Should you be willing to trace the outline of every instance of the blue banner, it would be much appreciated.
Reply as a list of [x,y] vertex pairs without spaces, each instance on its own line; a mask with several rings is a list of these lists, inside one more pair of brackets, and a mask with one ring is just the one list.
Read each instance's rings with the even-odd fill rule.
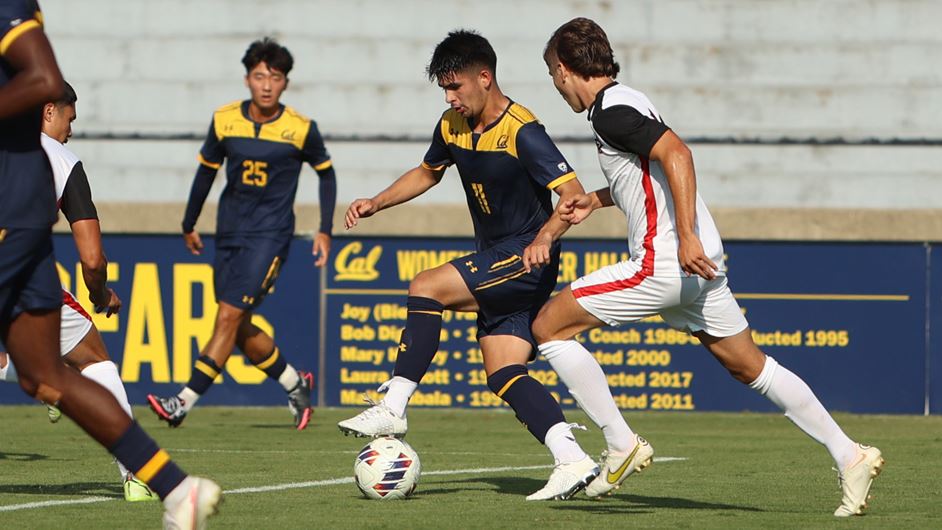
[[[942,320],[942,248],[916,244],[733,242],[727,244],[730,285],[751,325],[758,347],[806,380],[828,409],[858,412],[922,414],[942,410]],[[474,246],[469,238],[335,238],[330,262],[324,270],[314,268],[310,240],[296,239],[274,289],[256,313],[256,324],[273,333],[281,350],[294,366],[317,373],[317,404],[329,406],[357,406],[391,375],[406,314],[407,285],[420,272],[468,254]],[[215,310],[212,269],[213,240],[207,237],[203,256],[190,255],[179,236],[105,236],[110,283],[125,303],[118,317],[93,316],[111,356],[118,363],[132,403],[143,404],[146,393],[173,394],[189,379],[197,355],[212,333]],[[732,378],[693,337],[669,328],[656,316],[641,322],[594,330],[579,337],[603,367],[619,406],[629,410],[776,410],[772,404]],[[446,311],[440,349],[411,405],[485,408],[505,405],[487,389],[482,356],[475,339],[475,314]],[[200,403],[239,405],[283,405],[284,392],[235,351],[216,384]],[[586,273],[628,257],[625,242],[612,240],[566,240],[562,256],[559,288]],[[54,237],[62,281],[87,308],[88,302],[72,237],[61,235]],[[576,405],[547,363],[539,359],[530,366],[531,374],[550,388],[565,407]],[[15,385],[0,385],[0,401],[11,404],[30,401]]]

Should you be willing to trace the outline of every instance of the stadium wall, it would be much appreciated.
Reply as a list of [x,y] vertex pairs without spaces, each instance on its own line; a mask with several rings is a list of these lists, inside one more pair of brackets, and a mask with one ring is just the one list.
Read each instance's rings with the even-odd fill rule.
[[[867,413],[937,414],[942,412],[942,302],[942,246],[907,243],[734,242],[727,245],[730,284],[752,326],[755,340],[761,348],[804,378],[829,409]],[[342,237],[335,240],[334,254],[324,270],[313,267],[308,239],[296,238],[275,289],[257,313],[254,322],[271,333],[294,366],[317,373],[317,404],[324,406],[356,406],[391,375],[405,313],[404,301],[408,282],[421,270],[459,257],[473,248],[472,240],[465,238]],[[112,318],[93,315],[113,359],[118,363],[132,403],[143,404],[146,393],[170,394],[189,379],[195,358],[211,335],[216,307],[213,300],[212,239],[208,240],[204,256],[191,256],[177,236],[143,235],[107,235],[110,283],[124,300],[123,312]],[[770,403],[734,380],[688,335],[671,330],[657,317],[639,323],[589,332],[581,338],[603,366],[619,406],[626,410],[774,410]],[[445,312],[440,351],[413,402],[415,406],[489,408],[504,406],[487,388],[473,314]],[[284,392],[236,352],[202,404],[283,405]],[[626,256],[624,241],[576,239],[564,242],[559,285]],[[88,305],[72,238],[60,234],[54,240],[63,283]],[[531,374],[550,388],[567,408],[575,405],[545,360],[531,364]],[[0,385],[0,403],[20,403],[29,400],[16,385]]]
[[[942,241],[942,151],[937,147],[942,136],[942,70],[926,67],[942,60],[942,35],[931,21],[942,18],[942,3],[926,0],[853,1],[643,0],[628,2],[548,0],[434,2],[255,0],[82,1],[43,1],[48,31],[65,74],[78,90],[80,101],[72,148],[84,159],[107,230],[114,232],[176,232],[195,166],[195,155],[214,107],[246,96],[239,59],[250,40],[273,34],[292,50],[297,60],[285,101],[319,121],[338,170],[340,203],[374,193],[422,158],[433,123],[444,107],[441,91],[424,79],[423,70],[432,48],[453,26],[476,27],[492,41],[499,55],[498,76],[505,91],[539,115],[554,138],[571,138],[560,146],[589,187],[602,184],[592,143],[583,117],[570,113],[552,87],[540,58],[547,36],[563,21],[582,14],[604,22],[623,68],[620,79],[648,93],[672,127],[684,138],[706,140],[693,144],[701,192],[716,213],[725,237],[746,239]],[[415,202],[422,218],[435,218],[435,235],[466,235],[468,223],[460,188],[452,172],[442,184]],[[306,169],[299,194],[302,231],[316,227],[316,177]],[[614,220],[584,229],[584,237],[609,237]],[[403,222],[395,231],[420,236],[429,225]],[[383,234],[385,229],[377,224],[360,233]],[[213,230],[210,215],[203,215],[203,230]],[[386,135],[406,141],[364,141]],[[736,143],[745,138],[760,139],[759,146]],[[868,138],[883,144],[845,145]]]

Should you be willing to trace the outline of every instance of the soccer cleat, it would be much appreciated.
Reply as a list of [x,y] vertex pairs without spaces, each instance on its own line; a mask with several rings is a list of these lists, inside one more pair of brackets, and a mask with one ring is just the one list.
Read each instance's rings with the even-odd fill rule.
[[597,497],[604,494],[610,494],[619,487],[632,473],[639,472],[649,466],[653,460],[654,451],[651,445],[643,438],[635,434],[636,445],[630,453],[625,454],[606,451],[602,453],[601,466],[601,472],[586,488],[586,496],[591,497]]
[[834,515],[838,517],[846,517],[863,514],[864,510],[868,507],[869,493],[873,481],[881,472],[885,462],[879,449],[858,443],[857,459],[840,473],[839,471],[839,482],[842,490],[843,496],[841,505],[835,510]]
[[178,396],[174,396],[167,398],[162,398],[152,394],[147,394],[147,400],[151,409],[157,414],[159,418],[167,422],[170,427],[178,427],[186,417],[187,413],[184,400]]
[[132,474],[128,473],[125,478],[123,486],[125,499],[129,502],[136,502],[155,501],[159,499],[148,486],[143,482],[134,477]]
[[47,412],[48,418],[51,423],[57,423],[61,418],[62,414],[60,410],[55,406],[51,405],[47,405]]
[[310,372],[297,371],[300,378],[300,380],[297,386],[292,390],[288,392],[288,405],[289,409],[294,416],[295,424],[297,430],[304,430],[309,423],[311,412],[311,391],[314,385],[313,376]]
[[526,497],[526,501],[557,500],[567,500],[586,487],[600,472],[600,468],[590,457],[586,456],[579,461],[556,465],[546,485],[536,492]]
[[[206,528],[206,522],[208,518],[218,512],[218,507],[222,499],[222,489],[210,479],[188,476],[177,488],[183,487],[188,489],[180,492],[175,489],[165,501],[165,510],[163,520],[163,526],[165,530],[201,530]],[[177,492],[186,495],[177,500]]]
[[377,403],[364,394],[364,399],[371,406],[364,411],[352,418],[337,423],[339,429],[346,435],[352,434],[357,437],[370,437],[391,436],[399,438],[404,437],[408,429],[406,416],[400,417],[382,402]]

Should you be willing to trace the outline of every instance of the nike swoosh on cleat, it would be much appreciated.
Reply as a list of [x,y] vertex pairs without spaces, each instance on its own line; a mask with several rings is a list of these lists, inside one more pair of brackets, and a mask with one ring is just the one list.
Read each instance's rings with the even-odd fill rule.
[[641,445],[639,441],[620,467],[614,472],[608,471],[606,478],[609,484],[616,484],[625,472]]

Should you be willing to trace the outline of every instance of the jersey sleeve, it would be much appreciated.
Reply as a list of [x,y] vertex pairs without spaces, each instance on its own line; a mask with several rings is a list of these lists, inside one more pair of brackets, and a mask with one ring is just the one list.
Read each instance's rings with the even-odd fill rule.
[[78,162],[74,165],[68,178],[62,195],[60,208],[70,224],[83,219],[98,219],[97,210],[92,199],[90,187],[82,163]]
[[198,159],[200,164],[208,167],[214,170],[218,170],[221,166],[225,158],[225,151],[222,141],[218,137],[215,130],[215,119],[213,119],[210,124],[208,133],[206,139],[203,144],[198,155]]
[[427,169],[440,170],[452,165],[454,161],[441,132],[441,122],[439,122],[433,132],[432,141],[423,159],[422,166]]
[[516,138],[516,147],[518,158],[534,181],[551,190],[568,181],[576,178],[576,174],[547,134],[543,125],[538,122],[532,122],[524,125],[518,130]]
[[302,149],[302,156],[303,160],[311,165],[318,172],[325,170],[332,166],[331,158],[326,148],[322,137],[315,121],[311,120],[309,130]]
[[595,112],[592,118],[592,125],[598,135],[607,143],[619,151],[634,153],[648,158],[653,147],[669,128],[666,124],[651,116],[646,116],[633,107],[626,105],[615,105]]
[[5,55],[10,46],[23,34],[33,29],[42,28],[41,15],[35,0],[11,0],[0,2],[0,56]]

